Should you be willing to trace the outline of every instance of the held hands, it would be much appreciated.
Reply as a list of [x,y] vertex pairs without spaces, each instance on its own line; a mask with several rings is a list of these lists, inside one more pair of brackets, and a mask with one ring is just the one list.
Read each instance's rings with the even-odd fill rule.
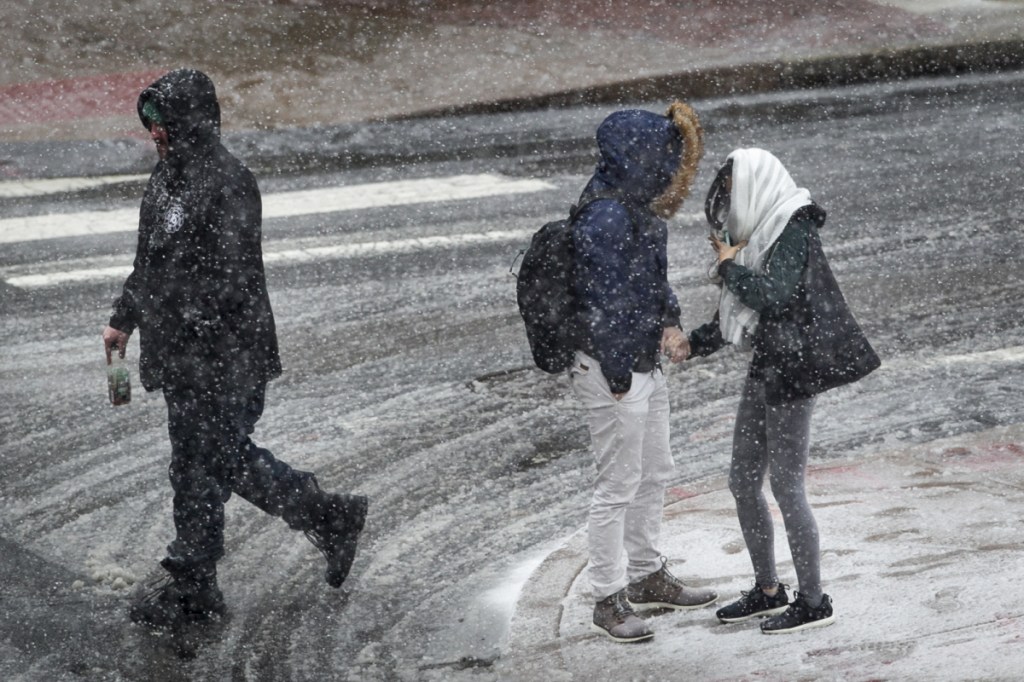
[[[688,338],[679,327],[668,327],[663,330],[663,334],[660,346],[661,353],[667,356],[671,362],[676,363],[682,362],[689,357],[691,350]],[[621,401],[628,393],[614,393],[612,394],[616,401]]]
[[678,363],[686,360],[689,356],[691,351],[689,341],[686,335],[677,327],[664,328],[661,344],[661,352],[668,357],[672,363]]
[[745,240],[735,245],[730,245],[720,240],[716,234],[710,234],[709,239],[715,252],[716,252],[719,264],[727,260],[734,259],[739,251],[749,243]]
[[112,360],[111,349],[116,346],[118,349],[119,358],[125,358],[126,348],[130,335],[112,327],[106,326],[103,331],[102,335],[105,351],[107,365],[111,364]]

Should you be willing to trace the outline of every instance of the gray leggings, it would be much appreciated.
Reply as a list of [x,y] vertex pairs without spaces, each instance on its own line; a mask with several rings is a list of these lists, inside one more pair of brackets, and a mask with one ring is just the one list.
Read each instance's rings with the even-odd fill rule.
[[822,596],[818,529],[806,496],[805,477],[809,448],[809,434],[814,398],[772,406],[766,405],[764,383],[746,378],[735,426],[729,487],[736,500],[738,518],[754,569],[756,582],[763,587],[778,583],[775,564],[773,522],[763,491],[764,474],[768,471],[771,489],[782,515],[801,593],[813,604],[817,604]]

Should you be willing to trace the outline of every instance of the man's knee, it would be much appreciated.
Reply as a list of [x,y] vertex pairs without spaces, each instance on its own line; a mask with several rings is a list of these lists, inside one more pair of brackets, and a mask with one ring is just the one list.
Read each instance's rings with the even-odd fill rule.
[[634,500],[640,487],[641,480],[640,475],[620,479],[599,481],[595,485],[592,506],[612,510],[626,507]]

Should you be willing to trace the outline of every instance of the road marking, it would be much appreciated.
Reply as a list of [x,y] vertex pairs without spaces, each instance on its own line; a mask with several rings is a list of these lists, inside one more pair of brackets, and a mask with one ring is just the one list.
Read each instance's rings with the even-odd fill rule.
[[139,175],[126,175],[83,177],[8,181],[0,182],[0,198],[18,198],[48,195],[112,185],[143,181],[149,178],[149,174]]
[[951,369],[957,365],[965,365],[978,364],[989,365],[1010,363],[1016,364],[1024,360],[1024,346],[1014,346],[992,350],[970,353],[954,354],[927,358],[920,362],[918,366],[924,366],[932,368],[944,368]]
[[885,358],[877,372],[882,373],[911,371],[915,372],[943,370],[950,371],[962,371],[971,365],[990,366],[1009,364],[1017,365],[1024,362],[1024,346],[1011,346],[994,350],[942,355],[936,354],[921,355],[917,354],[901,355]]
[[134,231],[138,226],[138,209],[121,209],[100,211],[54,214],[4,219],[0,221],[0,243],[12,243],[54,239],[58,238]]
[[[441,235],[395,240],[295,248],[290,248],[290,242],[276,244],[272,242],[265,245],[264,264],[289,264],[293,265],[372,256],[414,253],[481,244],[519,242],[526,244],[534,231],[527,229]],[[23,289],[32,289],[52,287],[64,284],[123,279],[129,275],[132,268],[130,264],[110,264],[114,259],[106,258],[82,259],[78,264],[90,266],[47,272],[35,272],[27,274],[12,274],[18,271],[25,271],[25,266],[7,269],[9,275],[3,277],[6,284]]]
[[305,263],[326,260],[337,260],[367,256],[403,254],[479,244],[497,243],[529,239],[535,230],[513,230],[431,236],[418,238],[316,247],[276,251],[272,250],[264,254],[264,263]]
[[110,279],[125,279],[131,272],[133,267],[129,266],[116,266],[83,270],[74,270],[42,274],[15,276],[5,279],[5,283],[18,288],[25,289],[42,288],[69,283],[105,280]]
[[[556,188],[551,183],[534,179],[517,179],[494,174],[478,174],[374,183],[268,194],[263,197],[263,219],[269,219],[422,203],[463,200],[485,197],[538,192]],[[0,220],[0,244],[80,236],[136,231],[138,226],[138,208],[41,215]]]

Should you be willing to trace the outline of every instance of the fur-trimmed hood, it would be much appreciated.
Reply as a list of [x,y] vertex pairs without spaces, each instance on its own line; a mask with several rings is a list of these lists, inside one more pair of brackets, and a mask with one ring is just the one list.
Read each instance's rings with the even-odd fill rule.
[[596,171],[583,194],[618,195],[626,201],[638,203],[649,208],[662,218],[669,218],[677,211],[689,193],[703,152],[703,134],[697,115],[689,105],[677,101],[672,103],[665,115],[643,110],[622,110],[609,115],[598,128],[596,136],[600,157]]

